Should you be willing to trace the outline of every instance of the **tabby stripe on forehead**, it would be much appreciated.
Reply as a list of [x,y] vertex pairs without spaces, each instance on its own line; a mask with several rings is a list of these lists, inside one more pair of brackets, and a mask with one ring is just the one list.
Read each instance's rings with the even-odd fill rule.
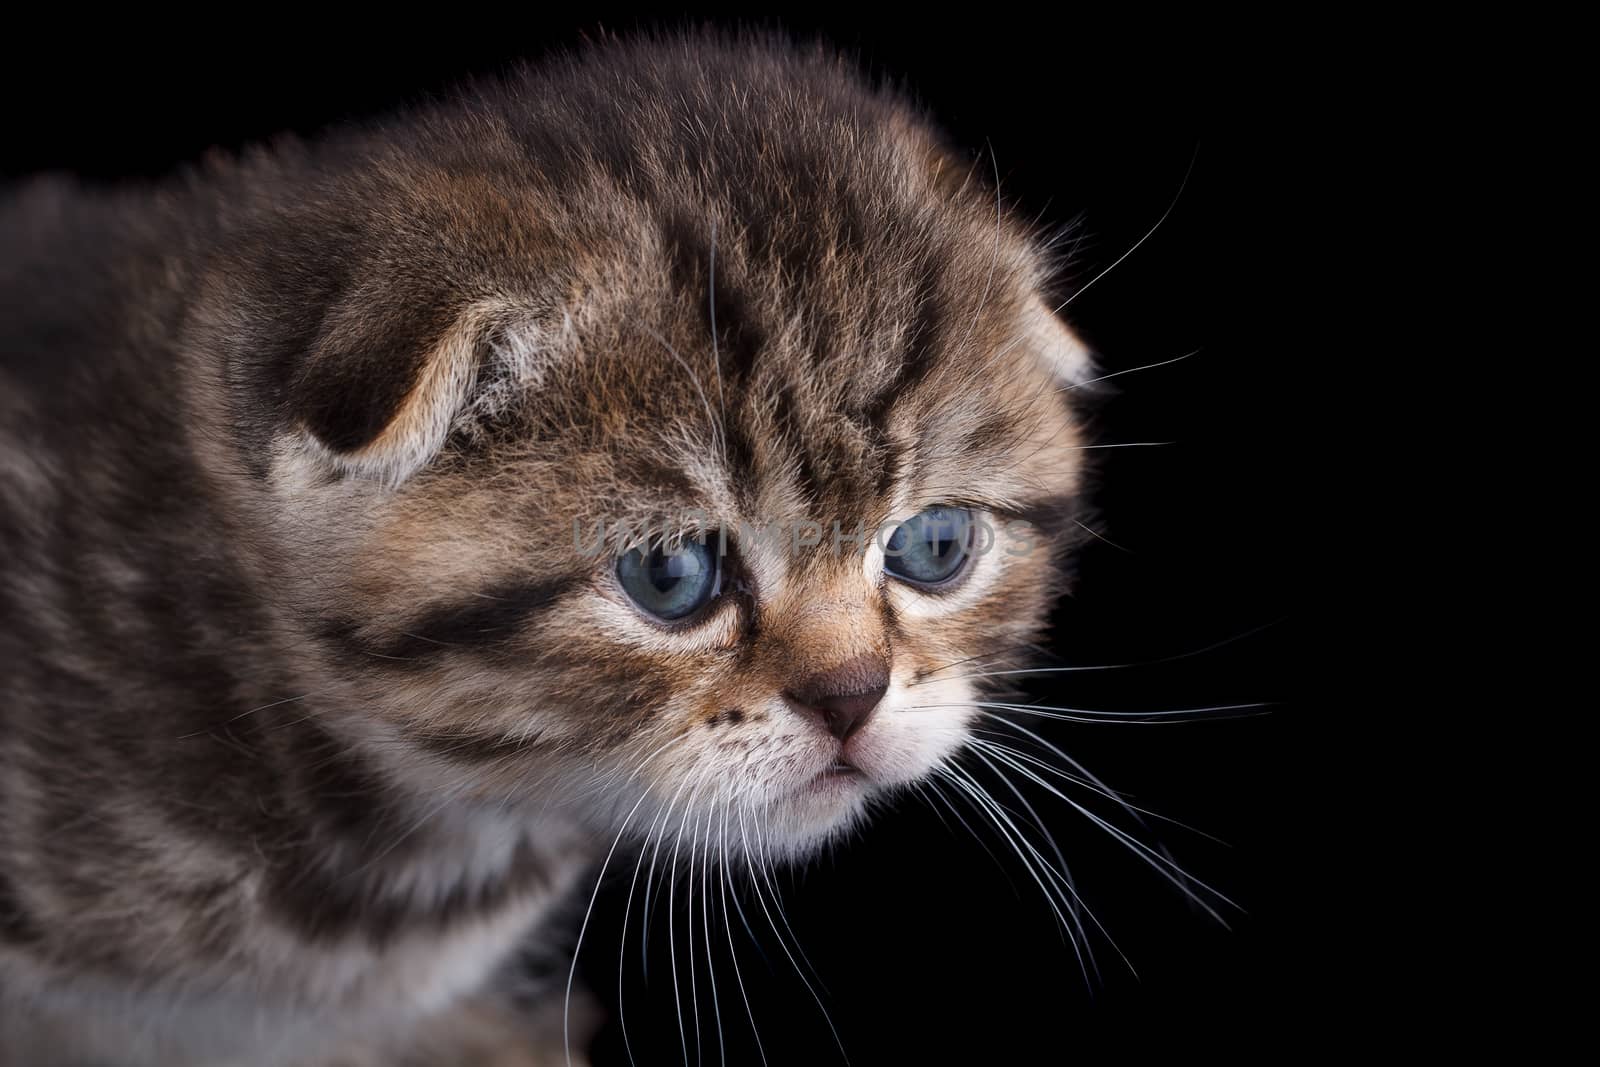
[[346,651],[402,665],[427,661],[454,650],[481,650],[499,648],[517,635],[530,619],[551,607],[579,583],[577,578],[569,576],[542,583],[503,583],[461,601],[435,606],[399,631],[375,640],[361,634],[357,625],[348,621],[325,628],[322,637]]
[[795,488],[808,504],[814,504],[821,495],[821,482],[812,456],[807,446],[808,442],[797,408],[793,384],[783,383],[773,395],[773,410],[777,431],[797,461],[794,474]]
[[941,297],[925,274],[918,284],[915,321],[911,325],[903,359],[891,378],[868,399],[864,408],[869,423],[879,430],[886,428],[891,411],[898,400],[922,381],[933,369],[936,353],[946,327]]
[[724,245],[732,238],[727,234],[717,235],[710,220],[676,212],[662,222],[662,236],[673,262],[676,284],[695,308],[708,338],[714,338],[712,349],[720,361],[717,371],[732,387],[749,381],[755,361],[767,342],[766,333],[747,293],[733,278],[728,255],[717,256],[715,241]]

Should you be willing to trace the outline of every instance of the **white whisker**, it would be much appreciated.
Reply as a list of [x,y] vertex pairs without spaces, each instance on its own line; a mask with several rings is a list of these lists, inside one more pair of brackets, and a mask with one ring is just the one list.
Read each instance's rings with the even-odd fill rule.
[[984,288],[973,317],[963,338],[956,347],[957,351],[964,350],[976,329],[991,292],[1000,255],[1003,231],[1003,204],[1001,194],[1001,184],[998,163],[992,144],[989,147],[995,180],[995,229],[992,255]]
[[1151,237],[1165,222],[1177,205],[1187,185],[1198,157],[1199,149],[1197,145],[1178,189],[1167,208],[1153,226],[1125,252],[1076,291],[1053,310],[1053,314],[1058,314],[1075,300],[1129,257]]
[[1059,388],[1055,392],[1062,393],[1083,388],[1124,375],[1146,370],[1159,368],[1177,363],[1188,359],[1198,354],[1203,349],[1196,348],[1179,356],[1157,362],[1129,368],[1109,373],[1090,379]]
[[[711,859],[710,823],[713,811],[707,810],[705,823],[706,843],[701,862],[701,912],[708,976],[711,993],[719,1047],[719,1062],[726,1067],[726,1048],[722,1025],[719,996],[716,982],[709,916],[710,895],[707,887],[709,878],[709,867]],[[691,878],[694,873],[691,866]]]
[[726,460],[727,450],[726,443],[697,374],[690,365],[665,338],[651,328],[641,325],[640,329],[660,343],[687,373],[698,394],[704,409],[711,430],[720,450]]
[[[765,827],[758,826],[757,843],[762,855],[762,863],[759,869],[766,885],[779,919],[783,924],[801,961],[821,990],[826,993],[826,985],[818,971],[805,954],[802,941],[789,924],[773,871],[778,867],[778,861],[770,855],[768,848],[771,836],[762,832]],[[752,811],[752,820],[759,820],[760,813]]]
[[[618,971],[618,1002],[619,1022],[630,1064],[634,1063],[630,1037],[627,1028],[623,995],[623,980],[627,933],[634,890],[637,885],[639,873],[648,851],[650,858],[650,871],[647,877],[642,913],[640,946],[642,975],[648,982],[647,954],[651,883],[653,879],[656,861],[665,831],[678,797],[689,783],[687,777],[674,792],[667,807],[655,816],[641,846],[630,885],[622,927],[624,937],[619,948]],[[652,837],[656,841],[652,849]]]
[[1190,883],[1203,889],[1220,901],[1242,911],[1236,903],[1216,889],[1186,872],[1168,857],[1154,850],[1080,804],[1044,779],[1017,765],[1018,769],[1037,784],[1068,804],[1078,812],[1126,846],[1226,928],[1228,924],[1205,900],[1188,887]]
[[1126,553],[1132,554],[1132,550],[1118,544],[1103,534],[1077,519],[1072,519],[1073,523],[1096,539],[1110,546]]
[[[563,1009],[563,1044],[566,1067],[571,1067],[570,1030],[570,1005],[577,964],[583,941],[606,870],[633,817],[650,795],[648,791],[644,791],[626,816],[603,861],[581,923],[573,952],[565,991]],[[645,765],[670,746],[683,740],[686,735],[680,735],[659,747],[642,761],[630,775],[630,779],[638,774]]]
[[[846,1063],[849,1061],[844,1045],[821,997],[806,976],[799,963],[791,952],[768,907],[761,891],[760,882],[753,878],[751,883],[760,906],[783,951],[820,1010]],[[746,854],[752,854],[743,819],[743,809],[739,811],[740,819],[740,830],[745,844]],[[752,811],[752,819],[756,815]]]
[[[1280,618],[1198,649],[1160,658],[1105,665],[1065,666],[1014,669],[978,673],[939,679],[943,681],[969,680],[977,678],[1087,671],[1116,670],[1166,664],[1206,654],[1248,638],[1282,622]],[[908,687],[924,684],[934,675],[955,666],[982,658],[996,658],[1009,652],[1013,646],[1009,646],[1000,652],[980,655],[957,661],[924,673],[922,678],[912,682]]]
[[[728,811],[726,805],[723,810],[719,849],[724,862],[720,865],[721,883],[721,895],[724,919],[724,927],[736,980],[747,1014],[762,1063],[765,1067],[767,1060],[752,1007],[742,977],[728,917],[727,827]],[[737,893],[734,900],[737,906]]]
[[[1005,809],[974,779],[956,766],[952,765],[941,770],[963,792],[975,802],[977,809],[984,812],[1016,853],[1041,890],[1064,931],[1071,932],[1074,928],[1062,909],[1069,896],[1077,898],[1076,888],[1047,862],[1017,826]],[[1088,913],[1133,973],[1137,973],[1115,942],[1093,916]],[[1084,963],[1080,954],[1080,969]],[[1078,951],[1075,939],[1074,948]]]
[[1216,837],[1180,821],[1131,803],[1119,794],[1102,789],[1087,780],[1067,772],[1037,757],[1005,745],[975,739],[971,742],[976,746],[992,753],[1009,765],[1012,760],[1020,760],[1038,769],[1057,776],[1114,801],[1125,810],[1136,815],[1145,815],[1185,830],[1225,847],[1227,843]]
[[1101,794],[1113,800],[1137,822],[1142,823],[1139,811],[1126,800],[1120,791],[1113,790],[1078,761],[1074,759],[1063,750],[1028,728],[1005,717],[991,712],[980,712],[984,716],[1011,728],[1028,737],[1061,759],[1096,787]]
[[935,768],[934,775],[926,779],[926,785],[933,790],[936,796],[945,802],[951,813],[968,832],[995,864],[1005,878],[1014,895],[1020,898],[1020,894],[1005,865],[985,843],[981,834],[976,831],[955,806],[953,801],[939,789],[936,775],[941,768]]
[[[1169,724],[1195,720],[1206,715],[1208,721],[1245,717],[1249,715],[1224,715],[1215,713],[1268,707],[1264,702],[1231,705],[1146,712],[1120,712],[1089,709],[1059,708],[996,702],[969,701],[969,702],[908,706],[904,711],[917,711],[967,707],[983,709],[997,709],[1032,715],[1058,721],[1100,725],[1138,725]],[[1256,711],[1251,714],[1268,714],[1263,711]]]
[[1086,914],[1122,959],[1132,973],[1137,974],[1130,961],[1111,937],[1109,932],[1081,898],[1063,854],[1046,828],[1043,820],[1018,787],[994,764],[979,751],[978,757],[1006,786],[1017,797],[1051,847],[1057,858],[1060,874],[1071,896],[1069,908],[1076,922],[1077,930],[1082,946],[1080,957],[1080,968],[1083,955],[1087,955],[1090,967],[1095,971],[1096,980],[1100,979],[1100,972],[1079,913]]

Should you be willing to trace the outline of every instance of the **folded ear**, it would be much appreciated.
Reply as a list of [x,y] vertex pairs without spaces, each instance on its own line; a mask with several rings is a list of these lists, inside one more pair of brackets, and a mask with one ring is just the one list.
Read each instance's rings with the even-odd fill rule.
[[1035,350],[1056,379],[1064,385],[1073,386],[1087,384],[1094,376],[1093,357],[1089,349],[1066,323],[1046,305],[1042,298],[1036,297],[1029,305],[1025,312],[1028,334],[1033,340]]
[[386,307],[381,301],[349,301],[325,322],[319,337],[288,383],[288,407],[301,428],[336,469],[344,473],[395,485],[414,475],[440,451],[455,421],[475,391],[484,353],[493,331],[505,324],[509,310],[501,301],[436,306]]

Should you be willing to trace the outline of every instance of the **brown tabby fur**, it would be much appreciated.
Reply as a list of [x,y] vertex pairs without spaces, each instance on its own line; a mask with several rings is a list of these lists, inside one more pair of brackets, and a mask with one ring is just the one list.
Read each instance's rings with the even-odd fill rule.
[[[703,824],[727,854],[803,855],[852,823],[871,796],[918,779],[963,743],[974,689],[940,669],[978,656],[998,666],[1036,635],[1057,592],[1081,477],[1081,437],[1064,388],[1084,374],[1082,349],[1043,302],[1051,270],[1039,243],[912,107],[828,54],[772,42],[694,37],[603,46],[392,122],[215,162],[163,184],[103,192],[52,178],[11,192],[0,207],[0,1063],[401,1063],[388,1038],[420,1061],[542,1062],[559,1055],[560,1035],[506,1009],[496,985],[519,943],[549,941],[549,911],[613,844]],[[597,521],[664,524],[674,536],[721,524],[733,531],[724,593],[691,625],[657,626],[632,606],[613,578],[618,538],[596,559],[574,537]],[[985,555],[961,590],[926,595],[883,577],[880,556],[832,551],[829,523],[872,525],[944,503],[1026,521],[1017,552]],[[845,752],[862,781],[826,797],[803,789],[842,749],[779,695],[864,656],[892,666],[890,693]],[[792,551],[740,539],[737,527],[796,516],[820,522],[823,544]]]

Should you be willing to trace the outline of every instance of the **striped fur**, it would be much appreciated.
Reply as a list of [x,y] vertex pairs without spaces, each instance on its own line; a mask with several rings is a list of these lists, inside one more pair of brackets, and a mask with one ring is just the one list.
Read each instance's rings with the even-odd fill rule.
[[[1084,349],[1044,304],[1052,269],[1038,242],[914,108],[829,55],[769,42],[688,38],[608,45],[382,124],[213,163],[157,187],[102,192],[54,179],[12,191],[0,207],[0,616],[0,1055],[32,1062],[307,1063],[399,1035],[415,1050],[493,1011],[494,976],[615,838],[639,841],[653,824],[749,813],[771,853],[802,856],[852,825],[870,798],[919,779],[966,737],[970,684],[938,681],[939,667],[976,656],[1004,658],[1036,635],[1064,580],[1063,549],[1082,489],[1081,432],[1062,387],[1086,375]],[[932,595],[886,579],[880,549],[835,538],[941,504],[968,507],[1017,532],[955,591]],[[632,606],[613,576],[616,555],[641,528],[678,536],[730,530],[724,593],[692,626],[661,627]],[[862,773],[847,789],[808,788],[842,750],[781,695],[864,656],[891,668],[885,701],[843,750]],[[770,542],[740,532],[799,520],[819,533]],[[573,532],[598,528],[607,540],[597,556]]]

